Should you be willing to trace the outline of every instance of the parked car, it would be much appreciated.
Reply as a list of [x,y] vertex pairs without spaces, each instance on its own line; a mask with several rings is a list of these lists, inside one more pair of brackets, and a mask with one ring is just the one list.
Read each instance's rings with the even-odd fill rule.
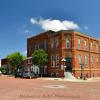
[[29,79],[33,78],[37,78],[37,76],[34,72],[26,71],[24,73],[23,71],[22,78],[31,78]]
[[19,77],[22,78],[22,71],[15,71],[15,78]]

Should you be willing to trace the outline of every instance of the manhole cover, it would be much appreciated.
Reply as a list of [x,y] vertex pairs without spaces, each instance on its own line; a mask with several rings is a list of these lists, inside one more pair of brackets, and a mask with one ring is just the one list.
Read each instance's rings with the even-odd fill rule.
[[63,85],[46,85],[42,87],[51,88],[65,88],[65,86]]

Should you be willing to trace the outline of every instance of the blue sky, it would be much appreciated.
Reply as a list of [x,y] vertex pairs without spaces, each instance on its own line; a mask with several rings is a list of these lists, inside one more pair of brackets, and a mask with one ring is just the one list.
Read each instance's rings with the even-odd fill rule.
[[42,27],[41,25],[36,24],[32,24],[30,21],[31,18],[38,20],[39,20],[42,18],[43,20],[47,19],[65,21],[63,20],[72,21],[78,25],[79,27],[78,31],[91,35],[95,37],[100,38],[100,1],[98,0],[0,0],[0,58],[2,58],[6,57],[6,55],[16,51],[22,52],[20,53],[25,54],[27,44],[26,39],[30,36],[40,32],[45,31]]

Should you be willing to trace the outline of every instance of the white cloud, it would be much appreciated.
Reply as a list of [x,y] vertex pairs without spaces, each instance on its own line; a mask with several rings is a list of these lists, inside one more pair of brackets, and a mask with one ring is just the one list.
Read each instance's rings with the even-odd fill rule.
[[37,20],[35,18],[31,18],[30,21],[32,24],[37,24]]
[[27,29],[26,30],[25,28],[24,33],[31,33],[33,31],[31,31]]
[[64,21],[53,19],[55,20],[49,19],[42,19],[36,20],[38,19],[31,18],[30,21],[32,24],[36,24],[42,26],[40,27],[46,31],[49,30],[55,31],[56,33],[56,31],[65,30],[69,30],[74,29],[72,30],[76,29],[79,29],[79,25],[75,23],[72,21],[64,20]]

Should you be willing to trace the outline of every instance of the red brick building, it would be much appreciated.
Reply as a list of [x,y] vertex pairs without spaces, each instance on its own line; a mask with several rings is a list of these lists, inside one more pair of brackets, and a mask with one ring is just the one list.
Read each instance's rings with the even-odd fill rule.
[[[47,67],[47,72],[49,76],[50,76],[55,73],[57,76],[62,77],[64,74],[64,69],[66,73],[66,71],[69,71],[73,73],[75,77],[85,76],[90,77],[100,77],[100,41],[97,39],[84,34],[82,34],[78,32],[71,30],[67,30],[65,31],[61,31],[57,32],[49,31],[42,33],[39,34],[35,36],[31,37],[27,39],[27,56],[30,57],[31,57],[34,50],[41,48],[45,50],[48,53],[49,57],[49,61]],[[62,61],[62,59],[65,59],[65,61]]]

